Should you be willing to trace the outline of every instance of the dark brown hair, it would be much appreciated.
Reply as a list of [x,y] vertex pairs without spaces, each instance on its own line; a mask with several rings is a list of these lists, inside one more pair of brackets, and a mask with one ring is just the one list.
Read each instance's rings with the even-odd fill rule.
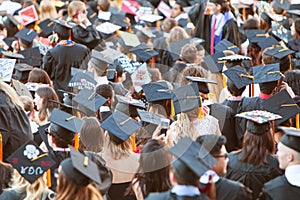
[[254,165],[260,165],[264,166],[268,164],[267,160],[267,156],[273,153],[275,148],[274,143],[275,145],[274,139],[271,133],[271,129],[265,133],[261,135],[256,135],[251,133],[247,131],[245,133],[243,141],[243,146],[241,152],[242,152],[242,156],[240,160],[241,162],[248,163]]
[[49,84],[49,85],[51,84],[51,80],[48,74],[43,69],[37,68],[35,68],[29,73],[28,80],[26,81],[36,83]]
[[251,61],[251,66],[255,66],[263,64],[262,63],[262,55],[261,48],[256,44],[251,43],[248,45],[247,52],[247,56],[251,57],[252,58]]
[[46,119],[48,112],[47,114],[47,110],[51,113],[54,108],[59,108],[59,105],[55,103],[49,101],[49,100],[53,100],[57,102],[59,102],[58,96],[57,95],[53,88],[49,87],[41,87],[37,89],[36,94],[40,96],[41,99],[42,97],[42,107],[40,108],[38,116],[40,121],[42,121]]

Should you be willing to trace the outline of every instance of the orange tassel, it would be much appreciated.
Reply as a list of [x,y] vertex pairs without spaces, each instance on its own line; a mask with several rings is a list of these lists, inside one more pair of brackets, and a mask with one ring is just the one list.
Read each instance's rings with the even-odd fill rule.
[[47,187],[51,187],[51,171],[49,168],[46,173],[47,183]]
[[251,84],[251,97],[254,97],[254,84]]
[[135,135],[133,135],[135,134],[131,135],[132,145],[132,151],[136,151],[136,146]]
[[299,123],[300,125],[300,121],[299,112],[296,116],[295,121],[296,119],[296,128],[299,129],[300,129]]
[[74,149],[77,150],[78,150],[79,146],[79,135],[77,132],[74,137]]

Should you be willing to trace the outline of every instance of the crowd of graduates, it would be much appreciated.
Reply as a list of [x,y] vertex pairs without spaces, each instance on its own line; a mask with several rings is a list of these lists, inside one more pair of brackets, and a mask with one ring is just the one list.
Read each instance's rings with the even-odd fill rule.
[[290,200],[299,199],[300,193],[300,2],[296,0],[136,0],[92,0],[88,1],[28,0],[0,0],[0,200],[80,200],[84,199],[99,200],[168,200],[233,199]]

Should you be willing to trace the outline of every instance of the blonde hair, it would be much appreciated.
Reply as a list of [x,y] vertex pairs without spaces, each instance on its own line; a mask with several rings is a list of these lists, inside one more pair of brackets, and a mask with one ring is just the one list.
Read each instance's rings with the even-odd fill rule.
[[189,38],[189,36],[186,32],[185,29],[179,26],[175,26],[175,27],[171,29],[170,33],[170,37],[167,39],[167,43],[169,44],[173,42],[178,41]]
[[57,196],[54,200],[68,200],[66,199],[79,200],[87,199],[92,200],[102,200],[102,197],[99,191],[91,184],[84,186],[78,185],[69,179],[67,177],[63,171],[62,169],[59,174],[57,192]]
[[83,2],[79,1],[73,1],[69,4],[68,9],[68,14],[70,19],[73,20],[73,18],[81,9],[81,8],[85,6],[85,4]]
[[129,156],[131,152],[131,147],[132,143],[131,138],[130,136],[127,140],[120,144],[116,144],[110,137],[107,131],[105,134],[105,149],[107,149],[110,155],[114,160],[118,160],[124,157],[129,157]]
[[9,99],[12,104],[17,107],[23,110],[23,104],[15,90],[7,84],[1,80],[0,81],[0,90],[4,92]]
[[42,0],[40,4],[40,21],[42,21],[49,18],[49,19],[53,19],[57,18],[58,15],[54,4],[53,1],[49,0]]

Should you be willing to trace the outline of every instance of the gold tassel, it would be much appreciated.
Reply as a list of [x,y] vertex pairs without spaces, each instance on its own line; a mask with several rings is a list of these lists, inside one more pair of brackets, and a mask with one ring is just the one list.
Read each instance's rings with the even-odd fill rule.
[[77,132],[74,136],[74,149],[77,150],[78,150],[79,146],[79,135]]
[[47,183],[47,187],[50,188],[51,186],[51,171],[49,168],[46,173]]
[[204,117],[203,111],[202,107],[199,107],[198,110],[198,119],[200,119]]
[[174,105],[172,100],[170,100],[171,102],[171,117],[174,117],[175,116],[175,112]]
[[300,119],[299,114],[300,113],[296,114],[296,119],[295,117],[296,123],[296,128],[299,129],[300,129],[299,123],[300,125]]
[[135,135],[133,135],[135,134],[131,135],[132,147],[132,151],[136,151],[136,146]]
[[226,83],[227,79],[224,75],[222,75],[223,85],[224,89],[227,85],[227,81]]

